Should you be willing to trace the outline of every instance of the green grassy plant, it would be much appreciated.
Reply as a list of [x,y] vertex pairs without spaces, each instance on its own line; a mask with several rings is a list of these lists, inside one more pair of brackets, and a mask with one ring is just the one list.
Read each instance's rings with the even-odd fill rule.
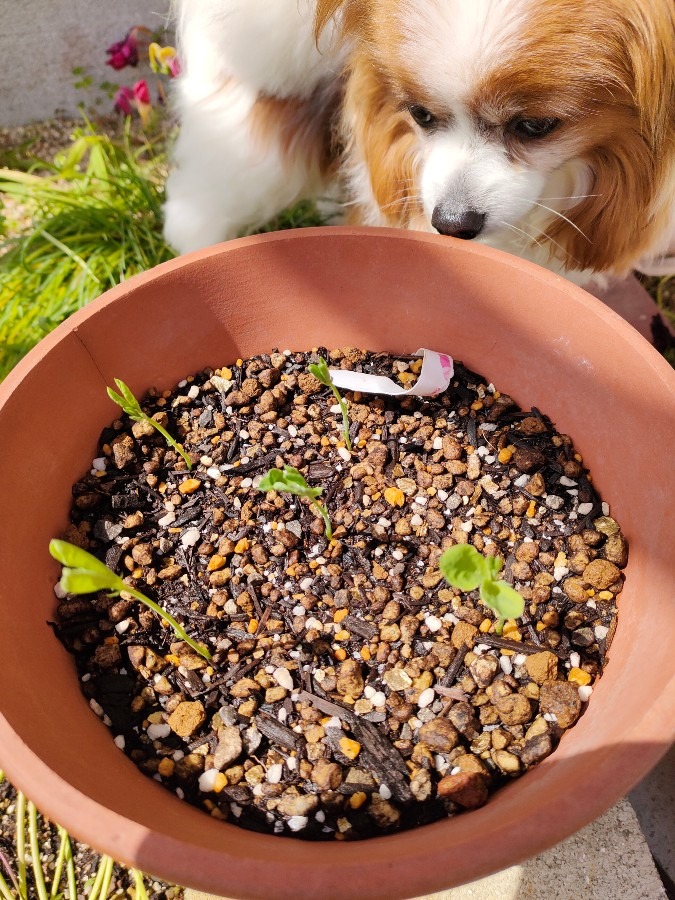
[[87,125],[75,132],[71,146],[57,156],[52,164],[40,163],[41,172],[0,169],[0,196],[11,197],[23,206],[31,223],[0,244],[0,379],[4,376],[37,341],[76,310],[112,286],[173,256],[162,236],[161,206],[163,202],[166,159],[161,138],[154,146],[147,138],[138,145],[132,141],[129,129],[121,140],[115,140]]
[[[41,859],[40,836],[46,824],[41,818],[34,804],[22,793],[17,791],[14,806],[15,835],[11,846],[12,835],[4,835],[6,853],[1,853],[0,866],[0,900],[62,900],[67,895],[72,900],[85,896],[90,900],[104,900],[109,897],[115,864],[110,856],[100,856],[95,874],[84,883],[78,883],[71,840],[66,830],[58,825],[48,825],[56,833],[58,841],[56,855],[53,864],[46,869]],[[137,870],[133,869],[128,872],[134,885],[135,900],[147,900],[144,876]],[[4,774],[0,769],[0,784],[5,780]],[[8,858],[10,845],[13,851]]]

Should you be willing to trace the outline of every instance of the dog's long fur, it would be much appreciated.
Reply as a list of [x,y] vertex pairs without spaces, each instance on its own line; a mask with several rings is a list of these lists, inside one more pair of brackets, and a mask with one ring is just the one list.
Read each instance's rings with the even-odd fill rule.
[[241,230],[261,223],[302,197],[332,197],[341,203],[348,222],[428,230],[459,234],[525,256],[577,280],[628,273],[634,267],[668,270],[675,237],[675,2],[668,0],[431,0],[177,0],[179,50],[184,72],[177,82],[177,104],[182,123],[166,203],[166,237],[181,253],[235,236]]

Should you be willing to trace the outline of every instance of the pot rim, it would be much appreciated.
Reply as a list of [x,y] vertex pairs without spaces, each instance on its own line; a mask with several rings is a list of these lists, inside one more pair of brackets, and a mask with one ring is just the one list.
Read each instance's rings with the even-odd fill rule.
[[[213,872],[230,862],[238,864],[231,871],[228,889],[240,896],[266,896],[251,892],[251,873],[259,866],[271,867],[278,898],[297,896],[297,884],[314,885],[319,892],[328,855],[340,870],[340,883],[331,884],[331,897],[352,897],[356,878],[372,898],[393,896],[390,891],[384,894],[376,869],[379,864],[388,867],[388,881],[396,880],[404,897],[407,890],[438,890],[444,885],[440,864],[452,865],[454,883],[487,874],[484,864],[478,872],[474,860],[461,848],[472,841],[482,819],[480,809],[470,814],[477,824],[440,858],[437,840],[428,842],[424,837],[444,832],[453,820],[444,820],[420,829],[354,843],[321,845],[266,835],[253,835],[249,857],[201,847],[190,840],[174,838],[162,831],[161,822],[156,831],[117,813],[89,797],[52,770],[25,744],[0,712],[0,741],[3,764],[15,785],[37,801],[39,807],[77,836],[96,822],[101,837],[99,849],[128,864],[152,871],[152,860],[162,856],[162,878],[177,880],[185,877],[185,855],[189,852],[194,868],[194,885],[207,890],[222,890],[223,882],[215,882]],[[593,769],[593,792],[589,792],[588,778],[572,786],[564,806],[543,798],[541,806],[551,820],[545,834],[538,823],[524,822],[517,834],[517,847],[509,833],[498,834],[497,822],[485,827],[483,837],[491,842],[491,872],[524,860],[565,838],[613,804],[641,779],[667,750],[675,732],[675,674],[621,738],[623,742],[603,747],[593,762],[589,760],[587,770]],[[436,235],[396,230],[335,226],[279,232],[242,238],[171,260],[116,286],[62,323],[22,360],[0,386],[0,408],[42,358],[71,333],[77,335],[79,327],[135,288],[202,260],[253,245],[316,238],[355,237],[437,243],[448,239]],[[461,250],[527,273],[534,281],[555,286],[600,318],[609,332],[617,332],[634,345],[654,376],[675,398],[675,373],[642,336],[603,303],[558,275],[490,247],[465,245]],[[224,830],[237,827],[219,823]]]

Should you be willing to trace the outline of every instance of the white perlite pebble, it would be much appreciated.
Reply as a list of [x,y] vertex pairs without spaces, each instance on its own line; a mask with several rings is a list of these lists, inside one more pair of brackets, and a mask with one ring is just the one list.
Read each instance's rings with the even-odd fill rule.
[[433,688],[428,688],[422,691],[418,699],[418,705],[421,709],[431,705],[435,697],[435,693]]
[[190,399],[194,400],[199,396],[200,390],[199,386],[193,385],[189,390],[187,395]]
[[158,525],[162,527],[166,527],[170,525],[175,521],[176,515],[174,511],[169,511],[163,517],[158,520]]
[[443,502],[447,500],[448,496],[449,496],[447,491],[440,489],[437,492],[437,496],[439,500]]
[[273,784],[278,784],[281,780],[283,773],[283,768],[282,764],[278,763],[270,766],[267,770],[266,776],[268,783]]
[[601,640],[605,638],[609,632],[609,628],[603,625],[599,625],[594,628],[594,633],[597,640]]
[[378,691],[374,693],[370,699],[371,702],[374,707],[384,707],[386,703],[386,695],[382,691]]
[[381,784],[379,788],[379,793],[381,798],[385,800],[389,800],[392,796],[392,792],[386,784]]
[[295,757],[289,757],[286,761],[287,768],[291,771],[295,771],[297,767],[297,761]]
[[181,536],[181,544],[184,549],[194,546],[201,538],[201,533],[199,529],[195,528],[188,528]]
[[593,508],[593,504],[589,502],[584,503],[580,503],[578,507],[577,511],[579,515],[584,516],[589,514]]
[[95,471],[105,471],[107,464],[107,457],[100,457],[92,460],[92,466]]
[[344,462],[349,462],[351,458],[351,454],[349,450],[345,447],[338,447],[338,453]]
[[308,817],[304,816],[296,815],[297,816],[292,816],[288,819],[287,824],[290,830],[294,832],[300,831],[306,827],[308,823]]
[[294,686],[293,679],[289,670],[284,667],[279,667],[273,672],[273,677],[278,685],[288,690],[292,690]]
[[582,702],[586,702],[590,699],[593,689],[590,685],[583,685],[578,687],[578,693],[579,697]]
[[171,732],[171,729],[169,725],[165,723],[158,723],[156,724],[150,724],[147,729],[147,735],[152,740],[162,739],[168,737]]
[[372,699],[376,692],[376,689],[371,685],[366,685],[363,693],[366,699]]
[[522,654],[517,654],[513,657],[513,661],[516,666],[522,666],[526,661],[528,655],[520,653]]
[[559,581],[567,575],[570,571],[568,567],[564,566],[555,566],[554,569],[554,580]]
[[606,502],[602,502],[601,507],[603,516],[607,516],[606,517],[610,515],[610,507],[608,503]]
[[509,675],[511,674],[513,667],[510,657],[505,656],[501,656],[499,660],[499,664],[501,669],[504,674]]
[[564,505],[564,501],[562,497],[552,494],[545,497],[545,504],[547,508],[554,510],[559,510]]
[[580,664],[580,654],[577,652],[570,653],[569,662],[571,667],[579,668]]
[[54,586],[53,590],[55,595],[59,599],[63,599],[67,596],[67,592],[62,588],[60,582],[57,582]]
[[114,742],[117,747],[121,750],[125,750],[125,739],[124,735],[116,735],[114,738]]
[[118,634],[124,634],[128,629],[131,623],[132,619],[125,619],[116,624],[115,629]]
[[442,625],[442,621],[437,617],[432,615],[428,615],[424,621],[426,626],[432,633],[436,632],[441,629]]
[[216,466],[210,466],[206,472],[209,478],[213,479],[217,479],[220,475],[220,469]]
[[529,475],[523,474],[517,478],[513,482],[515,486],[520,487],[524,487],[529,479]]
[[213,791],[217,777],[220,774],[218,769],[212,768],[202,773],[199,777],[198,782],[199,790],[203,792],[208,792]]
[[566,476],[562,476],[559,480],[560,484],[566,487],[576,487],[577,483],[575,480],[571,479]]
[[90,708],[99,716],[103,716],[104,712],[100,704],[93,698],[89,702]]
[[442,437],[440,436],[435,438],[434,438],[432,446],[434,450],[438,450],[442,449]]
[[415,498],[414,503],[420,506],[426,506],[426,505],[428,501],[428,497],[420,495]]

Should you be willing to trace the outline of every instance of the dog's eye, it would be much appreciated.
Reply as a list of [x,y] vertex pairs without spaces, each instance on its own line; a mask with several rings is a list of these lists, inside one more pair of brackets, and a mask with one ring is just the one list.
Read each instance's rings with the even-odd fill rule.
[[411,104],[408,108],[410,115],[419,126],[425,129],[429,129],[435,125],[437,121],[437,119],[429,110],[422,106],[417,104]]
[[520,138],[527,139],[534,139],[543,137],[551,133],[559,124],[561,120],[551,117],[547,118],[533,119],[526,118],[513,120],[509,125],[509,130],[515,135]]

